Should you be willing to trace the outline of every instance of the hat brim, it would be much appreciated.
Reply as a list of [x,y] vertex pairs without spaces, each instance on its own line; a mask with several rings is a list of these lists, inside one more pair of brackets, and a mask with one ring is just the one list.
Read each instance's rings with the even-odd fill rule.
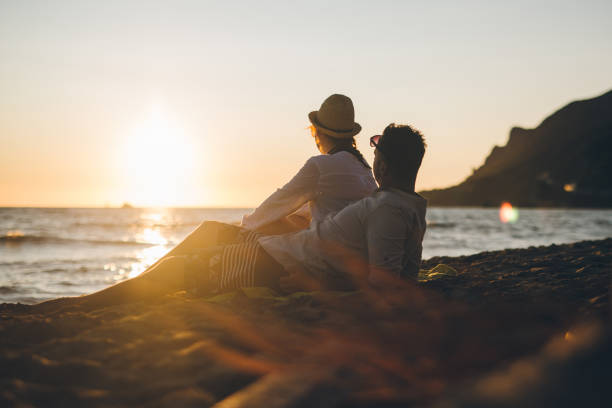
[[352,129],[345,131],[341,131],[330,129],[322,125],[317,119],[317,111],[311,111],[308,115],[310,121],[315,128],[320,129],[324,133],[330,136],[338,138],[351,138],[359,133],[362,129],[359,123],[354,122],[354,125]]

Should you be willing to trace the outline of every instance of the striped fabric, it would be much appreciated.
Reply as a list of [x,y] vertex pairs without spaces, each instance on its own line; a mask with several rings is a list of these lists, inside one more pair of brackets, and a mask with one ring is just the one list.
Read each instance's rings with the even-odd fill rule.
[[239,239],[243,242],[246,243],[257,243],[258,238],[264,235],[261,234],[253,231],[248,230],[244,230],[241,234]]
[[218,284],[218,289],[223,290],[253,286],[255,285],[255,267],[261,248],[257,242],[248,242],[240,244],[229,245],[224,247],[221,256],[221,265]]
[[208,260],[208,270],[207,275],[210,283],[215,285],[217,293],[242,287],[265,286],[279,289],[278,284],[280,277],[287,274],[284,268],[269,255],[257,241],[263,235],[241,228],[231,243],[217,247],[216,253],[212,254]]
[[[284,272],[283,268],[270,257],[259,244],[258,240],[263,234],[233,225],[212,221],[207,221],[205,226],[208,234],[214,234],[214,244],[206,248],[200,248],[203,252],[189,258],[192,266],[186,269],[196,271],[191,274],[186,274],[186,287],[196,290],[201,283],[196,278],[200,275],[206,276],[206,280],[219,291],[229,290],[244,287],[253,287],[256,283],[265,285]],[[256,280],[255,271],[259,268],[259,276]],[[203,262],[205,270],[200,267]]]

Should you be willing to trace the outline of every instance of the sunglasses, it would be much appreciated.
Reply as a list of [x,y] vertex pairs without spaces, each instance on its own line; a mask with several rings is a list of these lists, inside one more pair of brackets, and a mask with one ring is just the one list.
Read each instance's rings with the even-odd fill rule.
[[375,135],[370,138],[370,146],[373,147],[377,148],[378,146],[379,141],[382,135]]

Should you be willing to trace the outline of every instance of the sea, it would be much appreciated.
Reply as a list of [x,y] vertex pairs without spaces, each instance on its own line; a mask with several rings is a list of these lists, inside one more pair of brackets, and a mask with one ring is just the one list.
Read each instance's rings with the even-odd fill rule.
[[[182,240],[205,219],[237,224],[244,215],[253,209],[203,208],[0,208],[0,302],[19,302],[28,304],[63,296],[76,296],[96,291],[110,285],[138,275]],[[502,249],[566,243],[612,237],[612,210],[554,209],[512,209],[509,216],[503,210],[492,208],[428,208],[427,229],[423,245],[423,260],[435,256],[455,256]]]

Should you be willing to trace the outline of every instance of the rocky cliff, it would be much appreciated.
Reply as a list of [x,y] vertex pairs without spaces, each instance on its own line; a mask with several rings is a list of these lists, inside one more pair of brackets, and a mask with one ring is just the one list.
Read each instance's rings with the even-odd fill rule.
[[495,146],[481,167],[460,184],[449,188],[420,192],[428,200],[430,206],[497,206],[505,200],[517,206],[552,207],[612,207],[612,90],[595,98],[570,103],[547,118],[536,129],[511,128],[508,142],[504,147]]

